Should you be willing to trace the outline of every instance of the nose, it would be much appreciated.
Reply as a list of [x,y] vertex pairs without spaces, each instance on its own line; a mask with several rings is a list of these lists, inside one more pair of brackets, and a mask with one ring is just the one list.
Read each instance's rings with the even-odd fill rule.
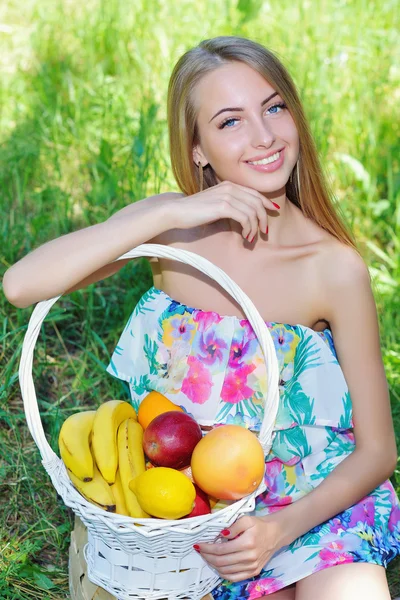
[[269,147],[272,145],[276,138],[275,134],[266,121],[262,119],[260,120],[257,119],[254,123],[252,127],[251,142],[254,147],[264,146],[265,147]]

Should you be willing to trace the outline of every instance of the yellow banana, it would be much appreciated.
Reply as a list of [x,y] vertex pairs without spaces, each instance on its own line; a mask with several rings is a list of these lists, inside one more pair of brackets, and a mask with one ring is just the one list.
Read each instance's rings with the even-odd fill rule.
[[100,471],[105,480],[110,484],[114,483],[118,464],[117,433],[119,425],[127,418],[137,419],[136,413],[134,409],[128,402],[116,400],[112,400],[104,403],[97,409],[93,425],[92,448],[95,460]]
[[75,476],[72,472],[68,470],[68,473],[73,484],[80,493],[89,501],[109,512],[115,512],[116,508],[115,500],[111,489],[107,482],[103,478],[96,465],[94,465],[93,479],[88,482],[84,482]]
[[90,439],[96,411],[84,411],[69,416],[64,422],[61,428],[59,436],[59,448],[62,460],[68,469],[77,477],[83,481],[90,481],[93,477],[93,457],[90,448]]
[[118,447],[119,469],[124,496],[129,515],[136,518],[145,518],[150,516],[140,507],[135,494],[129,487],[129,482],[145,471],[145,460],[143,446],[143,429],[138,422],[130,418],[121,423],[118,432]]
[[130,516],[125,502],[120,474],[119,470],[118,468],[116,475],[115,483],[110,486],[116,503],[116,513],[127,516]]

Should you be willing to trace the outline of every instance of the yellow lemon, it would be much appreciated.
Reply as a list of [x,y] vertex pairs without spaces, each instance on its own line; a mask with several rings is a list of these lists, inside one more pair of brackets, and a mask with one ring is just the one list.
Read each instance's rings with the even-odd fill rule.
[[195,487],[188,477],[182,473],[174,469],[165,467],[155,467],[144,472],[134,479],[130,481],[129,485],[130,489],[134,492],[142,509],[152,516],[165,519],[178,519],[190,513],[193,508],[196,495]]

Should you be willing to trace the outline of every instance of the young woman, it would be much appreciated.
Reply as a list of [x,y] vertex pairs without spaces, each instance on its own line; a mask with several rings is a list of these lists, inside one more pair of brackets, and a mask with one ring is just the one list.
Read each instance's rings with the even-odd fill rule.
[[[168,193],[146,198],[122,209],[106,221],[48,242],[15,264],[4,276],[4,289],[9,301],[20,307],[83,287],[118,271],[125,261],[112,262],[130,249],[148,241],[200,253],[228,273],[251,298],[269,327],[279,359],[281,404],[277,415],[275,441],[266,461],[267,491],[258,498],[254,515],[241,518],[226,532],[225,544],[201,544],[196,548],[225,580],[211,595],[219,600],[267,598],[273,600],[389,600],[385,569],[389,561],[400,553],[400,506],[389,478],[395,468],[397,453],[387,385],[381,354],[377,315],[368,270],[330,199],[296,89],[286,70],[271,52],[253,41],[235,37],[221,37],[204,41],[183,55],[174,68],[169,85],[168,114],[172,168],[181,193]],[[186,408],[205,427],[233,421],[256,431],[260,428],[266,380],[265,366],[258,341],[240,306],[217,284],[192,267],[174,260],[151,260],[155,285],[141,298],[122,335],[107,371],[129,382],[134,405],[155,388]]]

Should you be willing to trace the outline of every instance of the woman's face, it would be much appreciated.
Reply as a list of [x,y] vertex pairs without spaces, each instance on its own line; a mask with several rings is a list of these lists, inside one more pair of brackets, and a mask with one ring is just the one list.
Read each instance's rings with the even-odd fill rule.
[[[285,108],[282,99],[261,75],[246,64],[239,62],[233,62],[224,65],[204,76],[195,88],[194,101],[198,111],[198,118],[197,122],[200,142],[193,150],[193,158],[197,165],[199,159],[204,167],[208,162],[213,169],[219,182],[226,180],[267,193],[283,191],[298,158],[299,148],[298,132],[289,111]],[[249,163],[266,158],[268,163],[255,166]]]

